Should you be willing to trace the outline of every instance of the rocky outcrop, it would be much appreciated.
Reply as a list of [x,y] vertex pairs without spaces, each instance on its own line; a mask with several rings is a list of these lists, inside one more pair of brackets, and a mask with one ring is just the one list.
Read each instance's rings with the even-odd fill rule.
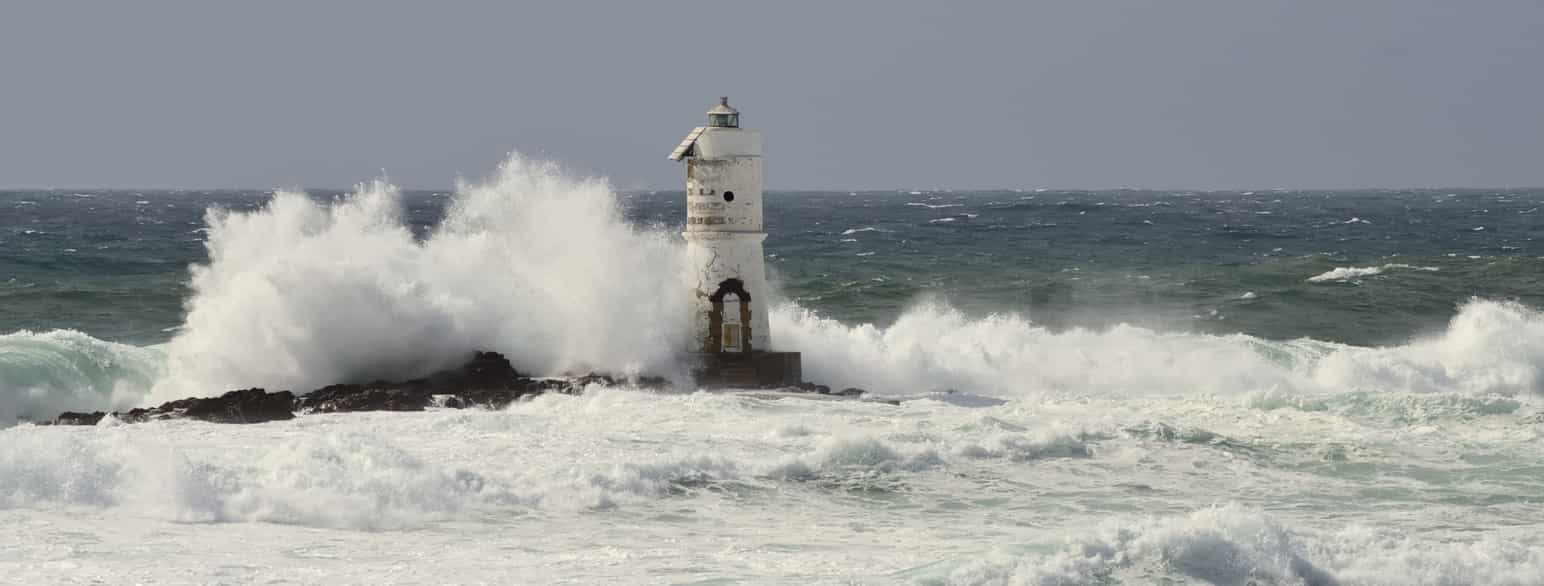
[[[503,355],[493,352],[477,352],[470,361],[458,368],[435,373],[423,378],[399,382],[378,381],[364,384],[337,384],[321,388],[297,397],[289,391],[269,392],[259,388],[231,391],[217,397],[180,399],[157,406],[109,414],[101,412],[87,413],[66,412],[43,424],[62,425],[96,425],[109,415],[127,424],[164,419],[193,419],[217,423],[258,423],[291,419],[298,413],[329,413],[375,411],[420,411],[430,408],[502,408],[520,399],[548,392],[575,394],[593,384],[612,386],[624,383],[649,389],[662,389],[670,387],[670,381],[657,377],[623,380],[596,374],[562,378],[531,377],[519,373]],[[847,389],[833,392],[828,386],[802,383],[783,390],[846,397],[857,397],[865,394],[861,389]]]
[[[96,425],[109,415],[127,424],[164,419],[193,419],[217,423],[256,423],[291,419],[298,413],[326,413],[372,411],[420,411],[431,407],[464,408],[474,407],[501,408],[522,398],[548,392],[575,393],[592,384],[617,385],[620,381],[611,377],[595,374],[569,378],[537,378],[520,374],[503,355],[493,352],[477,352],[470,361],[458,368],[439,372],[423,378],[400,382],[377,381],[365,384],[340,384],[324,387],[298,397],[289,391],[269,392],[259,388],[231,391],[217,397],[180,399],[149,408],[138,408],[125,412],[63,413],[45,424],[64,425]],[[629,383],[648,388],[665,388],[669,381],[655,377],[646,377]]]
[[290,391],[270,392],[255,388],[244,390],[231,391],[218,397],[181,399],[150,408],[137,408],[126,412],[108,413],[100,412],[88,413],[66,412],[49,422],[56,425],[95,425],[110,415],[123,422],[134,423],[163,419],[194,419],[218,423],[257,423],[294,418],[293,406],[296,399]]
[[803,382],[793,387],[790,387],[786,390],[834,396],[853,398],[861,397],[867,394],[865,390],[852,387],[834,391],[829,386],[817,384],[809,382]]

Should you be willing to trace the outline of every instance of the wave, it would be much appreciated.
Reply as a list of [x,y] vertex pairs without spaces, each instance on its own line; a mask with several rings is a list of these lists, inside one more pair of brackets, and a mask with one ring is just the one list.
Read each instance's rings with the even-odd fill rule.
[[1533,585],[1544,572],[1544,550],[1491,537],[1476,541],[1437,542],[1413,539],[1400,534],[1353,526],[1334,532],[1299,532],[1287,527],[1268,514],[1229,504],[1174,517],[1108,520],[1092,533],[1071,539],[1053,552],[1018,555],[1003,553],[961,563],[942,576],[913,571],[914,582],[937,584],[1080,584],[1135,583],[1191,579],[1214,584],[1294,584],[1327,586],[1345,583],[1377,585],[1474,584]]
[[57,330],[39,333],[21,331],[0,336],[0,426],[9,425],[19,419],[39,419],[51,417],[63,411],[88,411],[129,408],[138,405],[161,374],[163,355],[158,348],[145,348],[103,341],[74,330]]
[[888,327],[842,324],[791,304],[773,308],[772,325],[777,345],[802,351],[805,377],[834,386],[856,386],[882,393],[909,394],[949,388],[1013,398],[1041,394],[1122,396],[1167,395],[1337,394],[1351,392],[1447,392],[1514,395],[1544,390],[1544,315],[1520,303],[1477,299],[1464,303],[1443,333],[1398,346],[1367,348],[1306,339],[1275,342],[1241,334],[1227,336],[1162,332],[1126,325],[1100,331],[1081,329],[1054,332],[1014,313],[974,319],[944,304],[926,303],[909,310]]
[[[205,424],[180,420],[128,427],[109,420],[93,429],[26,427],[0,430],[0,509],[81,506],[131,510],[154,518],[191,523],[263,522],[360,530],[395,529],[501,511],[501,515],[531,510],[588,511],[628,507],[637,503],[734,491],[747,492],[799,485],[816,490],[887,490],[937,470],[971,467],[986,459],[1017,463],[1043,459],[1088,457],[1091,448],[1083,440],[1052,431],[1032,432],[987,417],[935,439],[891,434],[880,436],[840,429],[815,431],[773,416],[777,401],[730,394],[659,395],[595,386],[582,396],[550,395],[513,405],[502,412],[444,411],[410,418],[397,414],[356,414],[346,418],[322,416],[267,426],[232,427],[211,438]],[[631,455],[595,446],[623,436],[633,449],[662,439],[677,443],[687,434],[721,434],[720,424],[741,432],[763,421],[771,428],[763,440],[775,448],[747,450],[733,443],[707,448],[686,445]]]
[[[772,319],[777,346],[803,352],[805,378],[840,388],[853,386],[892,396],[923,396],[946,389],[998,397],[1188,395],[1233,397],[1261,410],[1288,407],[1366,414],[1381,413],[1414,421],[1448,414],[1514,412],[1519,404],[1507,397],[1544,391],[1544,318],[1537,310],[1512,302],[1474,300],[1464,304],[1443,333],[1402,345],[1368,348],[1311,340],[1270,341],[1239,334],[1223,336],[1164,332],[1124,325],[1105,330],[1052,331],[1014,314],[974,318],[941,303],[914,306],[889,327],[843,324],[788,303],[774,308]],[[162,400],[151,388],[170,396],[163,347],[143,348],[97,340],[77,331],[21,332],[0,337],[0,426],[22,419],[43,419],[64,411],[119,410]],[[327,384],[345,376],[327,357],[347,358],[363,373],[379,362],[446,353],[449,360],[460,359],[460,343],[436,338],[414,339],[383,334],[378,344],[369,335],[329,337],[327,331],[242,348],[243,336],[210,339],[219,330],[203,329],[192,339],[224,353],[210,356],[243,372]],[[512,354],[526,369],[566,363],[555,347],[531,355]],[[230,375],[224,383],[205,381],[190,389],[214,392],[249,386],[260,376]],[[197,347],[183,346],[181,358],[202,374],[211,366],[194,363]],[[1463,395],[1434,402],[1404,397],[1406,393]],[[575,334],[546,330],[539,332],[560,342]],[[514,341],[540,346],[547,339],[538,336]],[[285,357],[281,352],[311,354],[305,362]],[[351,317],[368,322],[370,312],[360,309]],[[663,358],[670,348],[650,347]],[[292,334],[302,322],[288,322]],[[606,356],[589,358],[605,365]]]
[[1441,270],[1436,267],[1427,267],[1396,263],[1373,267],[1338,267],[1334,269],[1306,279],[1310,282],[1346,281],[1359,278],[1381,274],[1387,271],[1401,269],[1434,272]]
[[[545,375],[587,370],[678,375],[689,322],[683,248],[676,233],[628,224],[610,187],[602,180],[569,177],[557,165],[513,156],[487,181],[458,183],[443,221],[420,239],[404,222],[399,190],[383,182],[363,184],[346,196],[324,203],[297,192],[277,192],[263,208],[246,213],[212,209],[206,214],[208,263],[193,266],[185,319],[166,346],[150,349],[107,343],[78,333],[13,334],[0,341],[10,349],[0,370],[0,424],[72,410],[108,410],[257,386],[302,391],[340,382],[413,377],[456,364],[476,348],[500,351],[524,372]],[[1007,398],[1039,394],[1293,394],[1397,391],[1515,394],[1540,390],[1544,365],[1544,322],[1534,310],[1515,303],[1478,300],[1465,303],[1443,334],[1401,346],[1361,348],[1313,340],[1270,341],[1245,335],[1215,336],[1120,326],[1104,330],[1051,331],[1016,313],[971,317],[938,302],[916,305],[887,327],[838,323],[792,304],[776,305],[771,316],[775,347],[802,352],[806,380],[903,396],[952,389]],[[1352,278],[1392,270],[1437,270],[1391,263],[1378,267],[1335,269],[1310,281]],[[883,229],[852,227],[845,235]]]
[[373,530],[410,526],[465,510],[518,502],[520,498],[475,473],[422,460],[371,433],[304,434],[271,444],[242,448],[252,460],[235,463],[193,453],[156,435],[100,428],[90,435],[52,429],[13,430],[0,450],[0,508],[36,508],[53,504],[127,508],[156,518],[195,523],[257,521],[322,527]]
[[866,226],[868,227],[850,228],[845,230],[840,234],[845,235],[851,235],[866,232],[888,232],[885,230],[871,226]]
[[600,179],[571,179],[556,164],[531,161],[515,155],[486,183],[459,183],[443,221],[421,242],[402,221],[399,190],[382,182],[368,183],[331,205],[319,204],[301,193],[280,191],[262,210],[246,213],[213,210],[207,215],[209,264],[194,266],[185,324],[167,346],[167,375],[151,392],[155,401],[212,394],[239,387],[304,390],[342,381],[416,376],[457,363],[475,348],[502,351],[522,370],[544,375],[596,368],[624,371],[670,372],[685,338],[687,297],[682,291],[682,249],[666,233],[635,229],[624,220],[610,187]]

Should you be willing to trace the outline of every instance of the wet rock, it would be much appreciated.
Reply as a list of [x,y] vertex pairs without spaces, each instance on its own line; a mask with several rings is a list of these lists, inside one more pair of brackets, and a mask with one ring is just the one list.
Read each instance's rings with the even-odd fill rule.
[[392,388],[380,383],[372,383],[368,385],[333,385],[316,390],[301,397],[296,401],[295,408],[300,411],[324,413],[366,411],[420,411],[430,406],[432,399],[431,393],[399,388]]
[[366,384],[339,384],[318,389],[300,397],[294,406],[297,411],[322,413],[368,411],[420,411],[430,407],[460,408],[477,407],[500,408],[525,396],[549,391],[562,390],[563,380],[552,381],[527,377],[518,372],[503,355],[495,352],[477,352],[469,362],[455,369],[438,372],[426,377],[397,383],[378,381]]
[[115,415],[122,421],[132,423],[164,419],[193,419],[216,423],[257,423],[292,419],[295,398],[290,391],[271,392],[258,388],[227,392],[219,397],[179,399],[151,408],[139,408]]
[[[658,390],[671,388],[671,381],[661,377],[618,378],[601,374],[588,374],[558,378],[536,378],[519,373],[504,356],[495,352],[476,352],[468,362],[457,368],[438,372],[425,377],[401,382],[378,381],[362,384],[333,384],[297,397],[289,391],[269,392],[259,388],[231,391],[217,397],[180,399],[149,408],[139,408],[120,413],[63,413],[44,424],[63,425],[96,425],[110,415],[127,424],[166,419],[190,419],[218,423],[246,424],[293,419],[297,413],[333,413],[371,411],[420,411],[431,408],[502,408],[516,401],[543,393],[578,394],[592,385],[614,386],[625,385],[643,389]],[[861,389],[849,388],[833,392],[829,386],[805,382],[786,390],[823,395],[856,398],[868,394]]]
[[93,426],[98,424],[106,415],[104,412],[98,411],[91,413],[67,412],[62,413],[53,420],[43,423],[55,425],[70,425]]
[[[523,398],[549,392],[576,394],[592,384],[615,385],[624,383],[643,388],[660,389],[671,386],[667,379],[652,376],[627,381],[596,373],[565,378],[534,378],[519,373],[503,355],[495,352],[477,352],[468,362],[457,368],[438,372],[422,378],[399,382],[377,381],[364,384],[337,384],[324,387],[298,397],[288,391],[270,392],[256,388],[229,392],[218,397],[181,399],[150,408],[139,408],[111,415],[128,424],[164,419],[191,419],[219,423],[257,423],[291,419],[298,413],[330,413],[372,411],[420,411],[430,408],[501,408]],[[110,414],[66,412],[45,423],[56,425],[95,425]]]
[[830,387],[826,385],[822,385],[806,381],[800,383],[792,388],[791,390],[802,392],[806,392],[820,394],[830,394]]

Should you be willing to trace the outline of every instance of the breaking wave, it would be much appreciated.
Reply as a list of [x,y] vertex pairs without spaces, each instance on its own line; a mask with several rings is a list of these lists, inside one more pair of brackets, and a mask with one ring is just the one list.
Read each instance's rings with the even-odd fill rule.
[[21,419],[49,418],[63,411],[87,411],[129,408],[137,405],[160,375],[163,357],[161,350],[103,341],[74,330],[56,330],[40,333],[21,331],[0,336],[0,427]]
[[1021,584],[1055,585],[1165,582],[1192,579],[1211,584],[1287,584],[1322,586],[1356,584],[1400,586],[1462,584],[1533,585],[1544,572],[1544,551],[1492,537],[1473,542],[1425,542],[1396,533],[1352,526],[1333,533],[1296,532],[1263,513],[1232,505],[1197,511],[1185,516],[1139,520],[1109,520],[1089,534],[1071,539],[1055,552],[1017,555],[1004,552],[960,564],[945,576],[915,576],[918,583],[970,585]]
[[1014,313],[974,319],[946,305],[930,303],[913,308],[888,327],[843,324],[788,304],[774,309],[772,324],[778,345],[802,350],[805,377],[835,386],[855,386],[887,393],[913,393],[950,388],[1009,397],[1051,393],[1078,395],[1242,395],[1270,393],[1294,395],[1356,392],[1449,392],[1516,395],[1544,390],[1544,315],[1520,303],[1477,299],[1464,303],[1443,333],[1399,346],[1368,348],[1312,340],[1270,341],[1239,334],[1225,336],[1164,332],[1124,325],[1102,331],[1079,329],[1052,331]]
[[[683,283],[683,248],[673,232],[629,225],[604,180],[572,178],[555,165],[516,156],[508,159],[488,181],[459,183],[443,221],[420,240],[403,221],[399,191],[383,182],[368,183],[331,203],[281,190],[259,211],[208,211],[208,263],[194,266],[185,322],[165,346],[149,349],[104,342],[76,332],[18,333],[0,337],[0,425],[68,410],[107,410],[256,386],[303,391],[338,382],[411,377],[456,364],[475,348],[503,352],[523,371],[545,375],[590,369],[678,376],[678,349],[685,347],[688,296]],[[900,396],[950,389],[1006,397],[1046,394],[1196,394],[1286,397],[1308,394],[1360,392],[1451,392],[1516,395],[1544,388],[1544,320],[1535,309],[1507,301],[1473,300],[1460,307],[1445,332],[1403,345],[1369,349],[1313,340],[1270,341],[1245,335],[1205,335],[1120,326],[1104,330],[1050,330],[1019,314],[970,316],[939,302],[917,305],[888,326],[842,324],[792,304],[775,306],[771,318],[776,347],[802,352],[806,380]],[[1380,267],[1336,269],[1310,280],[1346,279],[1392,270],[1435,270],[1391,263]],[[858,226],[845,233],[880,230]]]
[[[986,460],[1020,463],[1047,458],[1089,458],[1091,448],[1084,440],[1055,432],[1034,433],[987,418],[936,438],[868,434],[839,429],[788,428],[762,409],[776,409],[775,401],[721,394],[659,395],[596,386],[582,396],[552,395],[518,403],[502,412],[444,411],[421,417],[375,414],[295,420],[279,430],[271,426],[230,427],[210,441],[199,422],[168,422],[126,426],[109,419],[92,429],[37,427],[0,430],[0,509],[81,506],[128,509],[154,518],[191,523],[263,522],[360,530],[396,529],[497,511],[594,511],[728,490],[751,491],[798,485],[817,490],[883,490],[939,469],[968,468]],[[764,419],[774,428],[764,437],[775,449],[673,445],[690,432],[709,438],[737,432]],[[625,438],[635,446],[662,445],[662,451],[619,458],[612,449],[595,450],[607,438]]]
[[308,436],[266,446],[252,446],[253,460],[242,465],[206,460],[191,454],[164,438],[99,429],[93,435],[54,430],[13,433],[0,450],[0,508],[37,507],[56,504],[130,508],[148,516],[183,522],[219,522],[258,521],[324,527],[370,530],[404,527],[471,508],[518,501],[516,497],[474,473],[422,460],[369,433],[345,433]]
[[194,266],[186,324],[168,345],[167,377],[153,389],[152,399],[163,400],[253,386],[304,391],[343,380],[411,377],[454,365],[474,349],[491,349],[510,355],[517,368],[544,375],[593,368],[629,371],[669,372],[676,348],[683,347],[687,297],[681,294],[681,250],[666,233],[637,230],[624,220],[609,185],[599,179],[571,179],[555,165],[513,156],[488,182],[459,184],[443,222],[420,242],[402,221],[398,189],[381,182],[366,184],[329,206],[296,192],[278,192],[264,209],[247,214],[212,210],[207,216],[209,264]]

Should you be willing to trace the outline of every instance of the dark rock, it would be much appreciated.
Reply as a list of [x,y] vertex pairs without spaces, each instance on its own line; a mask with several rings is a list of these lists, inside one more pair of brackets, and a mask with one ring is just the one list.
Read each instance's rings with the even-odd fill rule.
[[156,407],[135,409],[117,416],[124,421],[133,423],[163,419],[185,418],[217,423],[256,423],[293,419],[294,395],[288,391],[270,393],[262,389],[254,388],[228,392],[218,397],[204,398],[189,398],[168,402]]
[[565,383],[531,378],[519,373],[502,354],[494,352],[477,352],[470,361],[458,368],[435,373],[426,377],[398,383],[379,381],[366,384],[339,384],[318,389],[299,398],[294,406],[297,411],[322,413],[368,411],[420,411],[430,407],[459,408],[477,407],[500,408],[524,396],[558,389]]
[[316,390],[297,399],[294,409],[306,412],[330,413],[335,412],[374,411],[420,411],[431,405],[432,393],[422,390],[394,388],[376,383],[365,385],[333,385]]
[[820,394],[830,394],[830,387],[826,385],[822,385],[806,381],[794,386],[790,390],[800,392],[804,392]]
[[91,426],[96,425],[107,415],[104,412],[98,411],[91,413],[65,412],[45,424],[60,425],[70,425]]
[[[468,362],[457,368],[438,372],[425,377],[401,382],[377,381],[364,384],[334,384],[297,397],[289,391],[269,392],[259,388],[231,391],[217,397],[180,399],[149,408],[139,408],[112,415],[127,423],[184,418],[217,423],[258,423],[291,419],[298,413],[330,413],[372,411],[420,411],[430,408],[501,408],[521,399],[549,392],[576,394],[593,384],[612,386],[626,384],[645,389],[661,390],[671,387],[671,381],[661,377],[644,377],[621,379],[602,374],[588,374],[559,378],[534,378],[519,373],[503,355],[495,352],[477,352]],[[47,423],[57,425],[95,425],[109,414],[65,412]],[[849,388],[833,393],[828,386],[805,382],[788,389],[816,394],[854,397],[866,394],[861,389]]]

